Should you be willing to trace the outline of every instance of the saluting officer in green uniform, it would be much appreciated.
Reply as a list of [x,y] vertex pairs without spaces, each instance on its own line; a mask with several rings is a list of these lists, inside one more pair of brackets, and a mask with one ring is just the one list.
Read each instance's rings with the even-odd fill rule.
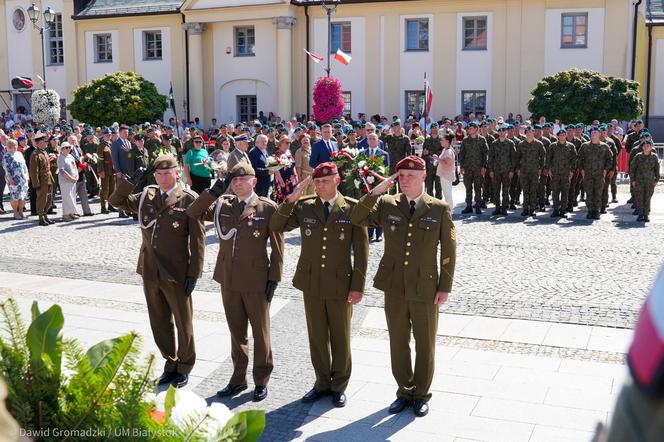
[[312,179],[307,178],[299,184],[280,207],[271,221],[271,229],[279,231],[301,228],[301,252],[293,281],[293,286],[303,291],[311,358],[316,375],[316,384],[302,399],[303,402],[312,402],[331,392],[333,404],[338,408],[346,405],[345,391],[351,374],[351,354],[350,347],[352,306],[362,299],[368,260],[369,244],[366,228],[352,225],[350,219],[351,212],[357,201],[339,194],[337,187],[341,181],[335,163],[328,162],[317,165],[312,175],[316,195],[300,198]]
[[[205,247],[205,230],[202,222],[188,217],[185,212],[197,195],[192,191],[180,187],[176,157],[164,154],[155,160],[154,166],[157,185],[145,187],[141,193],[133,193],[135,183],[141,181],[146,172],[144,168],[137,169],[131,177],[126,177],[118,183],[118,187],[108,200],[114,206],[137,214],[142,232],[142,243],[137,270],[142,276],[150,323],[155,341],[165,361],[164,371],[156,383],[161,384],[169,383],[177,387],[185,386],[196,359],[193,325],[193,310],[191,296],[197,280],[202,275]],[[177,342],[174,326],[177,328]]]
[[[390,413],[399,413],[412,402],[416,416],[425,416],[429,411],[430,388],[434,372],[435,350],[439,305],[447,300],[452,287],[456,255],[456,232],[451,216],[451,209],[448,204],[430,196],[423,189],[426,174],[424,161],[416,156],[408,156],[396,165],[396,173],[375,188],[361,199],[352,211],[351,220],[354,224],[364,226],[383,226],[385,233],[385,250],[374,279],[374,287],[385,292],[385,312],[389,334],[392,372],[398,385],[397,398],[389,408]],[[382,195],[399,176],[401,193],[396,195]],[[411,329],[415,340],[416,357],[413,369],[410,352]],[[436,254],[440,243],[441,249],[440,259]]]

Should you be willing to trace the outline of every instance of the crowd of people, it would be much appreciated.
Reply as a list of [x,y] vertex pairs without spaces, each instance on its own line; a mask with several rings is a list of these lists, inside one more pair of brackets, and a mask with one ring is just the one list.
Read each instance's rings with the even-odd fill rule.
[[[340,118],[320,126],[299,116],[283,121],[271,114],[249,122],[220,124],[214,119],[206,130],[199,121],[137,124],[93,128],[89,125],[63,121],[52,127],[32,123],[29,113],[8,113],[2,117],[6,131],[0,130],[0,150],[2,157],[0,188],[8,186],[11,208],[15,219],[26,219],[26,200],[30,202],[29,215],[38,217],[40,225],[47,226],[54,222],[49,216],[55,213],[54,194],[60,193],[62,201],[62,221],[72,221],[81,216],[93,216],[88,200],[99,195],[102,214],[117,211],[121,218],[132,216],[107,204],[118,180],[141,167],[148,167],[160,153],[172,153],[182,169],[182,181],[198,194],[211,186],[214,178],[221,178],[240,161],[248,161],[257,173],[257,193],[279,203],[284,201],[298,183],[309,176],[317,165],[330,159],[341,150],[352,150],[362,155],[382,158],[387,172],[393,173],[395,165],[408,154],[416,154],[425,160],[427,175],[425,186],[428,193],[454,206],[452,188],[462,180],[466,191],[464,214],[481,214],[488,204],[494,204],[493,216],[505,216],[521,204],[523,217],[534,217],[552,204],[551,217],[564,217],[585,200],[588,219],[598,219],[617,198],[617,160],[623,150],[629,155],[631,202],[638,221],[649,221],[649,203],[659,171],[651,136],[641,120],[632,121],[626,130],[615,120],[605,124],[566,124],[558,120],[549,123],[545,118],[523,120],[522,115],[495,118],[471,114],[467,118],[441,119],[407,117],[403,124],[398,117],[372,116],[367,122],[361,113],[356,120]],[[148,177],[136,186],[137,193],[155,180]],[[379,229],[371,238],[379,241],[383,238]],[[313,193],[313,185],[306,192]]]

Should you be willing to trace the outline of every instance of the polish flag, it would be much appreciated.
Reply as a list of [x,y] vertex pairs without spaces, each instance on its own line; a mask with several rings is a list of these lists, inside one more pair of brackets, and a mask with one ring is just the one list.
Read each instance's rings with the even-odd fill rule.
[[305,49],[304,48],[305,53],[316,63],[320,63],[323,59],[323,57],[321,57],[310,52]]
[[335,55],[335,59],[345,65],[349,64],[351,60],[351,56],[343,52],[339,49],[338,49]]
[[425,85],[424,83],[426,98],[426,107],[425,112],[424,112],[426,116],[430,115],[430,112],[432,104],[433,98],[433,94],[431,86],[427,78],[426,77],[426,72],[425,75]]

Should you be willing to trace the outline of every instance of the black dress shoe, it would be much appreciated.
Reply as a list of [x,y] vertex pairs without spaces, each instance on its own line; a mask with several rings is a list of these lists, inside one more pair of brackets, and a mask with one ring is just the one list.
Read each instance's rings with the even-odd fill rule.
[[594,218],[592,219],[599,220],[600,220],[600,212],[598,211],[594,211]]
[[638,216],[636,221],[639,222],[645,221],[644,220],[645,217],[642,215],[640,215]]
[[45,215],[44,219],[47,223],[53,225],[51,224],[55,224],[55,221],[51,220],[46,216]]
[[333,392],[332,395],[332,402],[335,407],[340,408],[345,407],[347,400],[345,393],[341,392]]
[[234,396],[247,389],[249,387],[245,384],[237,385],[233,385],[229,384],[227,386],[217,392],[217,395],[221,397]]
[[119,218],[129,218],[129,215],[123,211],[119,211]]
[[460,213],[464,214],[468,214],[473,212],[473,210],[471,206],[466,206],[466,208]]
[[267,397],[268,393],[268,390],[266,386],[256,386],[253,395],[253,400],[254,402],[258,402],[263,400]]
[[119,211],[115,208],[111,206],[109,206],[108,209],[109,212],[117,212]]
[[478,204],[476,207],[475,205],[475,214],[480,215],[482,213],[481,208]]
[[416,416],[421,417],[425,416],[427,415],[429,411],[429,407],[426,400],[420,399],[416,399],[414,402],[413,406],[413,410]]
[[390,414],[395,414],[399,413],[405,409],[406,407],[412,403],[411,401],[405,398],[399,397],[390,405],[389,410],[388,410]]
[[155,380],[154,382],[158,385],[168,384],[179,374],[176,372],[163,372],[160,377]]
[[40,219],[39,221],[39,225],[42,226],[50,226],[50,224],[43,219]]
[[181,388],[187,385],[189,376],[188,375],[188,374],[179,373],[175,373],[175,375],[172,380],[171,383],[175,388]]
[[606,208],[604,207],[603,207],[600,212],[602,214],[606,214],[607,212]]
[[330,393],[327,391],[320,391],[315,388],[313,388],[308,392],[301,398],[301,402],[306,403],[311,403]]
[[650,220],[649,215],[648,217],[647,215],[643,217],[643,221],[646,222],[650,222]]
[[83,216],[86,217],[90,217],[94,215],[93,213],[84,213]]
[[613,196],[612,203],[618,203],[618,200],[616,196]]
[[510,210],[516,210],[516,205],[514,204],[510,204],[509,207]]

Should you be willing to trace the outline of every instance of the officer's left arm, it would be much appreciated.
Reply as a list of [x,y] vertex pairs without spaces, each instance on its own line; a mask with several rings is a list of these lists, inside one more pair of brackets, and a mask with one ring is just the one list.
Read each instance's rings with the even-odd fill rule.
[[[282,275],[284,242],[284,236],[282,232],[269,228],[270,246],[271,246],[270,263],[268,275],[268,280],[278,282],[281,280]],[[275,207],[270,217],[276,216],[276,207]]]
[[364,290],[366,275],[368,264],[369,246],[367,228],[355,225],[353,227],[353,240],[352,244],[353,250],[353,273],[350,286],[350,291],[364,292]]
[[441,247],[440,273],[437,291],[447,293],[451,292],[455,267],[456,255],[456,230],[451,217],[451,209],[446,205],[442,214],[440,235],[439,239]]
[[193,217],[188,217],[189,246],[190,250],[190,256],[187,276],[196,278],[200,278],[202,276],[205,251],[205,230],[204,223],[201,219],[197,219]]

